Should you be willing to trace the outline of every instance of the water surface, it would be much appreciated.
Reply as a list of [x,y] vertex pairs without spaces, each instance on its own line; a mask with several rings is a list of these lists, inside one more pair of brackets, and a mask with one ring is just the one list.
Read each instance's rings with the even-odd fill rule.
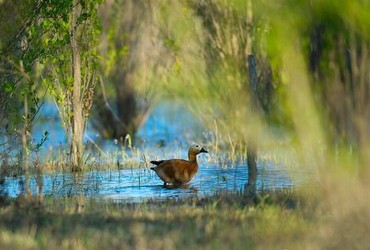
[[[43,185],[43,195],[51,197],[57,197],[77,195],[81,194],[90,197],[111,199],[119,201],[124,201],[137,202],[152,199],[167,199],[209,196],[221,192],[229,191],[231,192],[243,190],[248,177],[246,164],[223,169],[215,165],[206,166],[202,165],[197,174],[187,186],[180,188],[168,188],[164,187],[162,182],[153,171],[147,168],[143,168],[101,171],[91,171],[78,176],[67,173],[47,174],[42,175]],[[284,171],[273,166],[266,166],[265,164],[264,169],[259,169],[257,188],[267,190],[289,188],[311,181],[314,178],[310,172],[296,171]],[[8,178],[6,184],[6,190],[11,197],[16,197],[21,191],[21,184],[24,177],[17,178]],[[36,177],[33,176],[30,183],[33,194],[37,194],[37,186]]]
[[[59,197],[77,195],[122,201],[141,201],[151,199],[166,199],[209,196],[218,192],[233,191],[242,191],[248,179],[248,173],[246,165],[242,160],[237,163],[228,163],[226,169],[215,163],[222,159],[229,159],[228,152],[224,152],[220,156],[210,150],[209,154],[199,156],[200,169],[198,173],[186,187],[175,189],[164,188],[162,182],[153,171],[141,164],[149,159],[186,158],[189,145],[195,142],[200,143],[210,141],[209,134],[194,117],[191,113],[179,104],[171,102],[164,102],[155,107],[145,123],[139,128],[135,147],[139,148],[137,155],[131,149],[123,148],[121,140],[101,140],[99,133],[88,123],[85,139],[89,164],[99,163],[111,165],[126,165],[131,161],[138,163],[135,167],[122,169],[113,168],[105,171],[88,171],[77,177],[69,173],[60,172],[41,175],[43,195],[51,197]],[[288,164],[279,164],[275,161],[258,161],[258,169],[257,188],[267,190],[286,188],[290,188],[315,180],[313,169],[286,169]],[[41,140],[44,131],[48,131],[49,135],[47,140],[37,153],[30,156],[30,161],[38,160],[51,152],[55,156],[65,155],[59,152],[59,148],[67,147],[66,137],[57,114],[57,109],[52,103],[46,102],[41,113],[43,122],[38,123],[33,129],[32,138],[36,143]],[[9,196],[15,197],[22,193],[24,176],[14,178],[7,177],[5,189]],[[37,177],[31,175],[30,184],[32,193],[37,194],[38,190]],[[109,162],[100,162],[101,151],[109,156]],[[99,143],[99,151],[94,147]]]

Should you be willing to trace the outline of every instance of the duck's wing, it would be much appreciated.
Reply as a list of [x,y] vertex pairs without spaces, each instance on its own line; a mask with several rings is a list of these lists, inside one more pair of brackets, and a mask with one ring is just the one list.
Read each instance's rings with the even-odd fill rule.
[[160,178],[164,183],[174,183],[176,174],[176,165],[175,165],[173,160],[163,160],[161,161],[153,161],[152,163],[158,166],[152,167],[151,166],[151,170],[153,170]]
[[169,175],[171,175],[175,178],[177,179],[181,178],[180,179],[184,176],[184,172],[187,172],[189,168],[192,168],[192,164],[189,162],[185,160],[179,159],[172,159],[170,160],[166,160],[161,164],[158,167],[162,169],[162,171]]
[[181,184],[183,184],[189,182],[196,172],[197,170],[197,166],[196,162],[190,162],[185,160],[177,159],[169,159],[171,160],[156,161],[152,164],[158,163],[160,164],[155,167],[150,168],[157,173],[156,174],[166,183]]

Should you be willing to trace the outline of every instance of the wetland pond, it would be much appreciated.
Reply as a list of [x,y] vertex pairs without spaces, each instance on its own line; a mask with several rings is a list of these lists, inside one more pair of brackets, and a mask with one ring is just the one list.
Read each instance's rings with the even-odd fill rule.
[[[130,168],[127,164],[122,168],[113,163],[109,170],[90,170],[78,175],[59,171],[41,174],[41,176],[30,176],[30,188],[32,193],[36,195],[42,182],[42,193],[47,197],[60,197],[78,195],[103,199],[109,199],[126,202],[138,202],[156,199],[177,199],[191,197],[199,197],[210,196],[220,192],[238,192],[243,190],[248,178],[248,173],[246,161],[224,161],[223,158],[211,151],[208,155],[203,154],[198,156],[199,171],[187,186],[175,189],[165,188],[163,183],[149,167],[146,163]],[[143,162],[142,156],[145,155],[147,160],[175,158],[187,158],[187,152],[189,145],[196,141],[207,141],[209,136],[189,112],[179,105],[165,103],[156,107],[145,123],[139,130],[137,134],[138,140],[143,148],[142,155],[131,155],[129,159],[138,162]],[[290,188],[311,182],[315,179],[314,171],[307,169],[289,169],[283,164],[277,164],[275,160],[258,160],[257,190],[269,190]],[[32,134],[35,141],[39,140],[47,128],[50,137],[43,146],[45,151],[54,152],[59,150],[49,150],[66,143],[64,132],[56,115],[56,111],[51,103],[44,107],[45,122],[35,127]],[[24,176],[6,178],[4,190],[10,197],[17,197],[22,191],[22,186],[24,182]],[[112,162],[125,162],[122,156],[122,145],[113,140],[101,142],[101,149],[105,152],[109,152],[116,157]],[[88,126],[85,138],[86,147],[91,149],[90,141],[99,141],[99,134]],[[182,119],[170,119],[180,113]],[[227,152],[223,152],[225,156],[227,160]]]
[[[111,199],[117,201],[138,202],[153,199],[165,199],[195,197],[210,196],[219,192],[232,191],[242,191],[247,181],[247,169],[246,165],[224,168],[216,166],[200,164],[199,172],[188,185],[182,188],[173,189],[164,187],[162,182],[153,171],[147,168],[140,168],[116,170],[95,171],[91,171],[78,175],[66,173],[42,174],[43,194],[49,197],[58,197],[78,195],[82,195],[90,197]],[[262,175],[260,168],[257,184],[258,190],[266,190],[291,188],[313,179],[310,173],[283,171],[272,166],[265,165]],[[8,178],[6,182],[6,191],[10,197],[15,197],[19,194],[24,178],[23,176],[16,178]],[[30,181],[30,186],[33,194],[37,194],[38,187],[36,176],[31,176]]]

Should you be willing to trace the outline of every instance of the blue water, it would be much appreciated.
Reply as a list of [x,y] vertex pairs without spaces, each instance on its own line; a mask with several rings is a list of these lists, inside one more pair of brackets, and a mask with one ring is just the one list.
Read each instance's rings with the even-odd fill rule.
[[[147,168],[143,168],[103,171],[91,171],[77,177],[69,173],[49,174],[42,175],[43,189],[43,195],[51,197],[58,197],[78,195],[82,194],[88,197],[92,197],[134,202],[143,201],[151,199],[166,199],[190,197],[203,197],[226,191],[242,191],[248,179],[247,168],[245,165],[236,166],[223,169],[216,165],[201,165],[197,174],[187,186],[180,188],[173,189],[164,187],[162,182],[153,171]],[[285,171],[276,168],[271,165],[263,170],[259,169],[257,188],[260,190],[267,190],[289,188],[299,185],[312,180],[312,174],[299,172]],[[11,197],[15,197],[20,193],[21,187],[20,180],[24,180],[24,176],[19,178],[8,178],[6,182],[6,190]],[[36,177],[32,177],[30,181],[31,190],[35,196],[38,193]]]
[[[159,104],[155,107],[143,125],[138,129],[135,140],[138,147],[149,147],[159,145],[157,144],[176,146],[183,146],[188,147],[189,143],[203,141],[206,139],[204,135],[206,131],[193,115],[185,107],[178,103],[167,101]],[[65,131],[61,124],[61,120],[58,116],[57,109],[54,103],[50,102],[45,102],[40,113],[42,121],[35,124],[32,133],[32,138],[35,143],[40,141],[45,131],[48,131],[49,135],[47,140],[41,149],[41,153],[49,149],[54,148],[54,149],[67,144],[67,139]],[[100,134],[93,127],[91,123],[88,122],[84,139],[85,144],[89,145],[92,141],[96,142],[101,141]],[[99,146],[108,151],[116,148],[120,138],[109,140],[104,140]]]
[[[50,197],[62,197],[82,194],[91,197],[124,201],[141,201],[151,199],[161,199],[206,196],[225,191],[242,191],[248,179],[246,163],[241,161],[229,162],[225,169],[215,162],[220,158],[212,152],[200,155],[198,161],[200,165],[199,172],[186,187],[175,189],[170,189],[163,187],[162,182],[144,163],[143,155],[147,162],[153,159],[186,158],[189,145],[195,142],[200,143],[207,142],[207,132],[188,110],[179,104],[166,102],[155,107],[145,123],[137,132],[137,147],[140,153],[136,156],[130,149],[122,149],[122,145],[115,140],[105,141],[99,145],[100,149],[109,155],[113,163],[109,170],[103,171],[87,171],[81,176],[76,177],[69,173],[42,174],[43,194]],[[314,171],[305,169],[288,170],[283,164],[265,160],[258,162],[258,173],[257,189],[264,190],[291,188],[315,180]],[[32,138],[36,143],[40,140],[45,130],[49,132],[48,139],[38,153],[39,159],[49,151],[56,154],[59,147],[63,148],[67,144],[65,133],[57,114],[57,109],[53,103],[46,103],[41,112],[42,122],[37,123],[32,132]],[[14,178],[7,177],[5,189],[9,196],[16,197],[21,193],[24,176]],[[100,134],[88,124],[84,142],[90,150],[95,147],[93,142],[99,141]],[[32,193],[37,195],[38,189],[36,176],[31,176],[30,185]],[[139,163],[140,167],[130,168],[127,164],[126,154],[129,159]],[[121,166],[126,165],[125,169],[117,169],[116,162]],[[87,152],[95,158],[96,152]]]

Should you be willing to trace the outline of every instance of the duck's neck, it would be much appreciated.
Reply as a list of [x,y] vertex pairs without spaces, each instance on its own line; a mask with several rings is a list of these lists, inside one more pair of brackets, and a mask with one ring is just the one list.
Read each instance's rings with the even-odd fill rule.
[[196,162],[196,154],[194,154],[190,152],[188,154],[189,161],[192,162]]

